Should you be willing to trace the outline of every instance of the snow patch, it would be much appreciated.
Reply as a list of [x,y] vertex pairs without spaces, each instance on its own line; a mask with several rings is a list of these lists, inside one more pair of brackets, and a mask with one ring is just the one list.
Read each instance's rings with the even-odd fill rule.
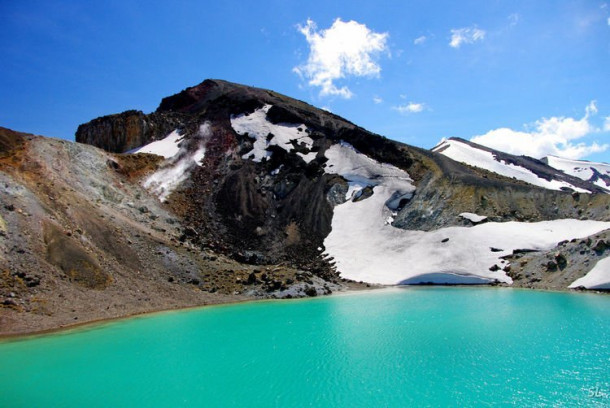
[[578,279],[571,284],[568,288],[574,288],[583,287],[587,289],[605,289],[610,290],[610,257],[606,257],[605,259],[599,260],[592,270],[591,270],[583,277]]
[[473,213],[466,212],[459,214],[459,216],[470,221],[475,224],[479,223],[487,219],[489,217],[475,214]]
[[[296,124],[284,123],[274,124],[268,121],[266,115],[272,105],[268,104],[248,115],[242,114],[231,117],[231,125],[236,132],[241,135],[248,134],[248,136],[255,139],[252,150],[242,156],[243,159],[250,159],[256,162],[260,162],[264,158],[268,158],[273,154],[266,149],[275,144],[288,152],[294,150],[294,142],[298,145],[303,145],[310,151],[313,145],[313,140],[308,136],[307,127],[303,124]],[[316,156],[317,152],[311,152],[307,153],[296,153],[307,163],[311,162]]]
[[183,182],[188,178],[195,167],[201,166],[201,162],[205,156],[205,145],[211,134],[211,128],[208,122],[201,125],[197,135],[189,142],[197,144],[195,149],[188,149],[186,145],[182,144],[178,152],[166,159],[159,169],[144,180],[143,187],[157,196],[162,201],[166,201],[170,194]]
[[547,180],[539,177],[531,171],[523,167],[508,163],[502,160],[497,161],[492,153],[484,150],[478,149],[467,144],[456,140],[445,140],[431,150],[449,157],[456,161],[472,166],[480,168],[511,178],[515,178],[533,185],[552,190],[560,190],[563,188],[569,188],[575,191],[583,193],[590,193],[590,191],[574,186],[567,182],[556,180]]
[[173,131],[163,139],[155,141],[143,146],[125,152],[130,154],[141,153],[149,153],[165,157],[167,159],[174,157],[180,150],[180,143],[183,139],[177,129]]

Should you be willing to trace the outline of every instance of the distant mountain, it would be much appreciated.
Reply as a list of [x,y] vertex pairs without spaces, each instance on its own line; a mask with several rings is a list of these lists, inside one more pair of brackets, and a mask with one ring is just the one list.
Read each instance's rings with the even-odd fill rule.
[[336,115],[272,91],[215,80],[208,80],[163,99],[156,112],[129,111],[97,118],[77,128],[76,144],[0,129],[0,333],[46,327],[158,309],[251,298],[314,296],[369,283],[394,284],[499,284],[538,288],[566,289],[569,285],[594,289],[610,289],[610,276],[603,268],[610,252],[610,196],[599,186],[556,170],[540,161],[503,154],[459,140],[449,140],[430,151],[399,143],[368,131]]
[[[487,170],[503,176],[523,181],[532,185],[552,190],[572,191],[584,193],[590,193],[605,192],[607,186],[596,183],[600,178],[596,178],[597,172],[595,167],[587,166],[588,172],[579,172],[579,165],[585,162],[569,161],[557,158],[547,158],[540,160],[525,156],[517,156],[498,151],[475,143],[458,138],[451,138],[443,141],[433,148],[432,151],[443,155],[462,163]],[[607,179],[610,180],[607,172],[610,166],[599,164]],[[569,168],[573,169],[570,171],[564,171]]]
[[548,165],[569,175],[576,177],[594,184],[609,192],[610,192],[610,164],[604,163],[600,163],[578,160],[573,160],[565,159],[554,156],[548,156],[540,160]]

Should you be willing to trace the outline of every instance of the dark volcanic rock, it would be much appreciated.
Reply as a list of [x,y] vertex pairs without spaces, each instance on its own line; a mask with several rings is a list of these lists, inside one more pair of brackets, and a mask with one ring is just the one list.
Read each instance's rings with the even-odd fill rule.
[[104,116],[93,120],[85,124],[80,125],[76,131],[75,140],[80,143],[90,144],[104,149],[111,152],[121,153],[148,143],[151,141],[161,139],[173,130],[183,128],[185,123],[183,117],[177,114],[157,114],[145,115],[142,111],[131,110],[119,114]]

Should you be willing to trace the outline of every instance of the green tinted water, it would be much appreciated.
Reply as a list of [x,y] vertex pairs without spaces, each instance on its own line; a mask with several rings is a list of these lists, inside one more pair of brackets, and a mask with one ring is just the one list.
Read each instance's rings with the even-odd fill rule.
[[369,407],[506,405],[533,406],[610,405],[610,297],[486,288],[410,288],[307,300],[252,303],[157,314],[47,336],[0,343],[0,406],[13,407],[139,407],[213,406],[266,407]]

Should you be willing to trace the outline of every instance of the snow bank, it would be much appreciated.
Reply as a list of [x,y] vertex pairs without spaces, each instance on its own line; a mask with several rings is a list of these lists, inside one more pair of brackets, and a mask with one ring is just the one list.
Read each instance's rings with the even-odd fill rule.
[[596,173],[610,177],[610,164],[576,160],[565,159],[554,156],[548,156],[545,158],[548,165],[569,175],[577,177],[586,181],[590,181],[602,188],[608,190],[610,193],[610,185],[607,185],[604,180],[598,177],[594,177]]
[[[242,158],[247,159],[249,158],[256,162],[260,162],[264,158],[269,157],[273,154],[266,149],[270,146],[275,145],[289,152],[294,149],[293,141],[298,145],[303,144],[309,151],[312,147],[314,141],[308,136],[307,127],[303,124],[291,124],[287,123],[275,124],[268,121],[266,117],[267,113],[272,106],[268,104],[261,108],[256,110],[252,113],[248,115],[242,114],[231,117],[231,124],[233,128],[238,134],[243,135],[247,133],[249,137],[254,138],[253,150],[243,155]],[[300,156],[308,163],[316,157],[317,152],[310,152],[306,154],[302,153],[296,153]]]
[[566,187],[578,192],[585,193],[590,193],[590,191],[576,187],[566,182],[557,180],[547,180],[539,177],[531,171],[523,167],[507,163],[502,160],[498,161],[491,152],[475,148],[465,143],[455,140],[445,140],[433,149],[433,150],[454,160],[472,166],[480,168],[511,178],[513,177],[524,182],[551,190],[561,190],[562,187]]
[[610,290],[610,256],[598,261],[591,271],[590,271],[583,277],[578,279],[571,284],[568,288],[574,288],[583,287],[587,289],[605,289]]
[[489,217],[475,214],[473,213],[466,212],[459,214],[459,216],[470,221],[475,224],[479,223],[487,219]]
[[[181,146],[175,154],[166,159],[166,160],[157,171],[144,180],[143,185],[146,189],[158,196],[161,201],[165,201],[174,190],[178,186],[187,179],[194,168],[201,165],[201,162],[205,156],[205,143],[211,132],[209,124],[207,122],[200,126],[199,132],[191,142],[197,143],[197,147],[194,151],[186,148],[186,146]],[[168,155],[171,151],[167,150]]]
[[[390,211],[384,204],[383,188],[374,187],[375,194],[369,199],[358,202],[347,202],[335,207],[331,232],[324,243],[327,254],[334,257],[338,269],[345,278],[373,283],[390,284],[441,283],[485,283],[494,281],[512,283],[511,279],[501,270],[491,271],[490,267],[497,265],[501,268],[505,266],[501,257],[512,253],[513,249],[524,248],[543,250],[551,249],[561,240],[586,237],[610,227],[610,223],[593,221],[563,220],[528,223],[511,222],[503,223],[487,223],[469,227],[450,227],[428,232],[402,230],[388,225],[385,221]],[[503,249],[501,252],[492,252],[491,247]]]
[[133,153],[131,154],[140,153],[148,153],[162,156],[168,159],[173,157],[179,153],[180,149],[179,145],[183,138],[176,129],[163,139],[155,141],[143,146],[131,150],[126,153]]

